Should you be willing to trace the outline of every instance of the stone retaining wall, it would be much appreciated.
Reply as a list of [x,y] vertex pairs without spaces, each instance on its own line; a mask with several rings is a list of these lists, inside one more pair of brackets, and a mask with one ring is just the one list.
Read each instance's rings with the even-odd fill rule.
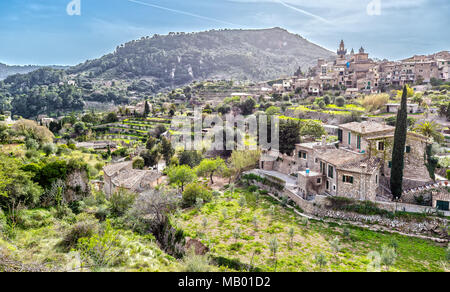
[[[385,227],[390,230],[413,235],[424,235],[430,237],[442,239],[447,242],[450,238],[448,232],[445,228],[449,224],[447,219],[434,216],[419,218],[403,218],[399,217],[393,218],[384,217],[379,215],[365,215],[352,212],[333,210],[330,208],[331,204],[327,197],[322,195],[316,195],[314,200],[309,201],[304,199],[293,190],[286,188],[282,191],[266,186],[259,182],[254,181],[251,183],[274,194],[286,196],[290,199],[307,214],[321,218],[329,218]],[[429,213],[435,210],[430,207],[401,203],[376,201],[378,208],[391,212],[402,211],[413,213]],[[443,212],[444,216],[450,216],[450,212]]]
[[[401,218],[388,218],[377,215],[366,215],[350,212],[333,210],[329,208],[330,204],[326,196],[316,196],[314,201],[308,201],[295,194],[293,191],[286,189],[283,194],[287,196],[297,204],[305,213],[322,218],[328,218],[372,224],[383,226],[396,231],[408,234],[419,234],[434,237],[438,237],[448,241],[449,236],[443,227],[448,225],[448,220],[444,218],[434,217],[423,218],[423,220],[408,220]],[[402,211],[420,213],[426,212],[432,209],[428,207],[400,203],[384,202],[377,202],[378,207],[391,212],[398,211]],[[450,215],[449,211],[446,216]]]

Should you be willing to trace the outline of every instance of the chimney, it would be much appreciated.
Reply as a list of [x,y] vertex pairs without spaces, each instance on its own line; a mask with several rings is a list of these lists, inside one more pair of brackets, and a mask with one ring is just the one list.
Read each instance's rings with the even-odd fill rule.
[[322,135],[322,146],[326,146],[326,138],[328,138],[324,135]]
[[366,126],[365,125],[361,125],[361,133],[364,134],[366,133]]

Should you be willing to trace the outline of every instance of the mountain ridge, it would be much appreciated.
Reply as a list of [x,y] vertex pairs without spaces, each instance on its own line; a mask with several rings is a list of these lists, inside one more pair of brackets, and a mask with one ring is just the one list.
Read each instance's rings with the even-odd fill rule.
[[269,28],[271,29],[237,30],[226,29],[189,33],[170,33],[166,35],[156,35],[144,37],[138,40],[134,40],[118,46],[115,51],[96,59],[90,60],[70,68],[67,73],[88,75],[92,77],[125,79],[130,78],[147,78],[153,81],[156,90],[162,88],[180,86],[197,80],[214,79],[236,79],[258,81],[274,79],[284,75],[291,76],[300,66],[304,69],[314,65],[318,58],[331,59],[335,54],[320,46],[309,41],[297,34],[293,34],[282,28]]
[[4,63],[0,62],[0,81],[3,80],[12,75],[19,74],[26,74],[37,70],[43,68],[62,69],[66,69],[70,66],[56,65],[49,65],[45,66],[37,65],[8,65]]

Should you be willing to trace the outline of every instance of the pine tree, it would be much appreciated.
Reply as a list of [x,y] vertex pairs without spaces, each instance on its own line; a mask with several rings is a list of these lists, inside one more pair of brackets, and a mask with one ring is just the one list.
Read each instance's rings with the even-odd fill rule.
[[407,87],[405,86],[403,90],[402,100],[401,103],[401,107],[398,112],[394,139],[394,143],[392,157],[392,165],[390,181],[391,191],[394,199],[400,199],[402,192],[403,175],[404,165],[404,155],[406,143],[407,131]]

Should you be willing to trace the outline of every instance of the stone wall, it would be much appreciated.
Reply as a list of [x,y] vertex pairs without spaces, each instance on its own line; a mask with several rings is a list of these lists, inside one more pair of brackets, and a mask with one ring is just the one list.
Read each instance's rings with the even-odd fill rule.
[[[378,173],[376,171],[372,174],[362,174],[354,173],[346,171],[338,170],[338,176],[337,180],[338,184],[338,196],[348,197],[354,199],[359,200],[363,200],[376,201],[376,192],[378,185],[376,182],[377,178],[376,177]],[[353,183],[343,182],[343,177],[344,175],[353,177]]]
[[[450,200],[450,195],[449,191],[445,188],[440,189],[440,190],[433,192],[432,199],[432,204],[433,208],[436,208],[438,199],[440,201],[444,201],[449,202]],[[450,213],[449,211],[446,211],[446,213]]]
[[[418,220],[402,218],[389,218],[378,215],[366,215],[350,212],[332,210],[326,196],[315,196],[314,201],[308,201],[295,194],[292,190],[285,189],[283,193],[296,203],[305,213],[322,218],[331,218],[341,220],[350,221],[373,225],[374,224],[383,226],[389,229],[408,234],[422,235],[441,238],[448,240],[449,236],[441,227],[448,225],[448,220],[444,218],[434,217],[427,217],[422,220]],[[377,202],[378,207],[391,212],[400,211],[419,213],[430,211],[430,207],[419,206],[415,205],[389,202]],[[444,216],[450,216],[450,212],[445,212]]]
[[336,125],[343,124],[349,122],[353,120],[351,116],[352,115],[343,115],[335,114],[337,115],[332,115],[318,111],[312,111],[304,112],[299,110],[289,109],[286,112],[286,116],[297,118],[313,119],[320,120],[326,124],[338,124]]
[[[425,165],[425,154],[426,142],[412,134],[408,134],[407,138],[406,145],[410,147],[410,153],[405,153],[404,170],[404,176],[406,179],[410,179],[410,182],[415,181],[419,183],[430,182],[431,180],[427,169]],[[378,157],[384,161],[384,165],[383,169],[385,176],[390,176],[391,167],[389,169],[389,163],[392,159],[393,138],[389,138],[385,139],[380,139],[379,141],[385,140],[385,151],[379,151],[376,149],[377,141],[373,141],[370,147],[370,155]]]
[[410,204],[416,204],[418,203],[418,199],[419,199],[421,195],[424,201],[424,202],[428,204],[425,206],[431,207],[432,195],[431,190],[427,190],[429,191],[413,192],[406,192],[402,194],[401,199],[400,198],[401,203]]

